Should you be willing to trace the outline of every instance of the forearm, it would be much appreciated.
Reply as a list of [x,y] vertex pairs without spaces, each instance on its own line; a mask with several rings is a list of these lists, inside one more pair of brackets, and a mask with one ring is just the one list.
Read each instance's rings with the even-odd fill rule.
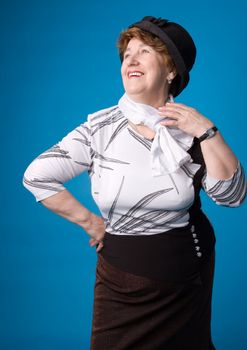
[[229,147],[224,141],[221,135],[218,132],[214,137],[205,140],[201,142],[201,147],[206,167],[206,172],[202,182],[203,187],[208,195],[219,205],[229,206],[230,207],[238,207],[243,201],[246,195],[246,184],[244,170],[238,160]]
[[[222,180],[227,179],[232,176],[237,167],[238,161],[236,157],[231,150],[218,131],[216,135],[209,139],[207,139],[201,142],[201,147],[206,166],[207,174],[216,179],[220,179]],[[213,127],[214,123],[210,120],[201,114],[195,109],[182,104],[174,103],[167,103],[164,107],[159,108],[159,113],[161,116],[168,117],[169,119],[161,122],[162,125],[169,126],[173,126],[177,127],[186,133],[190,135],[198,138],[204,134],[206,130]]]
[[225,142],[223,138],[218,131],[214,137],[205,140],[201,142],[201,148],[205,163],[206,167],[207,174],[213,178],[222,180],[230,178],[233,174],[236,169],[238,164],[238,160],[231,149]]
[[55,213],[72,222],[79,225],[83,228],[87,227],[90,220],[90,211],[85,208],[68,190],[65,190],[60,192],[41,201],[44,206]]
[[[105,232],[105,225],[103,217],[98,216],[91,212],[80,203],[68,190],[63,190],[65,191],[60,192],[41,201],[41,202],[45,207],[64,218],[78,225],[84,229],[91,238],[90,244],[93,246],[101,242],[104,236]],[[100,243],[96,250],[97,252],[101,250],[103,246],[103,243]]]

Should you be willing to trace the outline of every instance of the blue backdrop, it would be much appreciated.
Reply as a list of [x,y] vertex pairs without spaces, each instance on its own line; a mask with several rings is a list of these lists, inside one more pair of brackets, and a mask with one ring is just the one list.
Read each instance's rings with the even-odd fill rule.
[[[247,48],[246,44],[247,26],[246,16],[247,4],[246,0],[190,1],[143,0],[139,2],[128,0],[120,2],[107,0],[103,1],[56,0],[16,1],[1,0],[0,17],[1,36],[0,49],[1,92],[0,96],[1,126],[1,217],[0,250],[0,348],[4,350],[47,350],[54,349],[88,350],[91,328],[96,258],[95,248],[89,248],[89,237],[79,228],[52,213],[36,202],[29,192],[21,185],[24,171],[33,158],[59,140],[71,130],[86,119],[87,114],[116,104],[123,91],[120,75],[120,64],[116,47],[116,42],[119,32],[130,24],[146,15],[161,16],[181,23],[190,31],[198,47],[197,61],[191,75],[190,85],[177,100],[196,108],[214,121],[244,165],[246,165],[245,151],[246,121],[246,91],[245,74]],[[217,350],[247,349],[246,323],[247,305],[246,299],[247,289],[245,268],[247,264],[246,243],[246,207],[231,209],[217,206],[203,196],[204,208],[214,225],[217,237],[217,260],[213,301],[213,335]],[[90,186],[87,175],[84,174],[68,183],[68,188],[91,210],[98,211],[90,196]]]

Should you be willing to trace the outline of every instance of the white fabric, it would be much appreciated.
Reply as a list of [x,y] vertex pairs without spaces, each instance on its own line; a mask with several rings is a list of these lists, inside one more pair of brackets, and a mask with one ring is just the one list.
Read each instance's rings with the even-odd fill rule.
[[[64,183],[84,172],[89,172],[91,183],[91,193],[106,223],[106,231],[113,234],[148,235],[162,233],[173,228],[187,226],[189,219],[189,208],[193,205],[195,198],[195,191],[193,183],[193,175],[186,164],[172,174],[153,177],[151,169],[152,161],[151,148],[152,142],[136,132],[129,123],[127,119],[116,105],[89,115],[88,120],[64,136],[62,140],[34,159],[25,172],[23,182],[26,188],[35,196],[37,201],[41,201],[65,189]],[[231,181],[218,180],[209,188],[206,173],[202,185],[207,193],[218,205],[238,206],[242,201],[246,192],[243,169],[239,166]],[[87,196],[87,190],[82,187],[83,196]]]
[[134,124],[143,124],[155,131],[155,136],[151,147],[152,161],[152,172],[153,176],[165,175],[176,172],[180,167],[186,163],[189,165],[191,171],[195,173],[200,166],[196,166],[195,164],[191,165],[192,161],[191,156],[186,152],[191,146],[193,141],[193,137],[180,131],[176,128],[169,128],[160,124],[160,122],[167,118],[162,118],[154,107],[141,103],[135,102],[125,93],[119,101],[118,106],[127,119]]

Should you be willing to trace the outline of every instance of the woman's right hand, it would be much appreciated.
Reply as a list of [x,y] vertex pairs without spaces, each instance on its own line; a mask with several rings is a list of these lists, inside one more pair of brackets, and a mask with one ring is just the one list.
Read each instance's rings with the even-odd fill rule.
[[84,229],[88,233],[91,238],[89,244],[92,246],[99,244],[96,251],[100,251],[103,247],[103,240],[105,233],[105,224],[103,218],[96,215],[91,212],[80,203],[67,189],[62,191],[41,201],[43,205],[57,214],[74,223],[78,225]]
[[88,233],[91,238],[89,242],[90,246],[92,247],[98,244],[96,251],[97,253],[103,248],[104,244],[103,245],[103,240],[105,233],[105,223],[102,217],[100,217],[92,213],[90,213],[89,218],[83,228]]

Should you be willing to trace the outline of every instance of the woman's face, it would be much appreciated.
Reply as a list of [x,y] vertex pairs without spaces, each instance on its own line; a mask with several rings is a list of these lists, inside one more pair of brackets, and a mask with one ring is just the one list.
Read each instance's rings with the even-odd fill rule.
[[162,56],[150,46],[144,43],[140,39],[132,38],[129,42],[125,52],[124,52],[121,72],[124,88],[129,97],[138,102],[146,103],[152,105],[162,105],[167,94],[167,86],[168,88],[167,79],[168,71]]

